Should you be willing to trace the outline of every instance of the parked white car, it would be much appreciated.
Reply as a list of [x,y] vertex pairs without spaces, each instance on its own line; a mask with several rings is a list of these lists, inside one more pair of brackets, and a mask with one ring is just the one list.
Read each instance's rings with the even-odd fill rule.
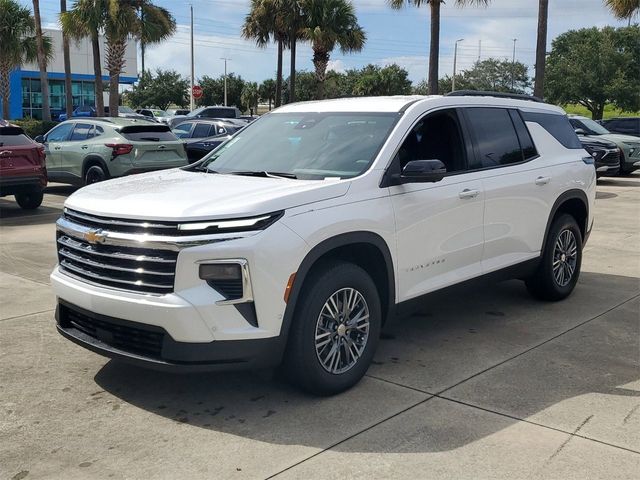
[[105,356],[153,367],[176,370],[283,367],[293,380],[311,393],[332,394],[353,386],[364,375],[373,358],[382,325],[399,312],[409,309],[431,292],[486,275],[523,278],[532,294],[545,300],[561,300],[573,291],[579,276],[583,248],[592,226],[596,179],[592,157],[585,152],[561,108],[523,99],[469,95],[457,96],[358,98],[291,104],[259,118],[199,162],[189,167],[119,179],[85,187],[69,197],[57,226],[58,264],[50,277],[58,299],[57,325],[62,336]]

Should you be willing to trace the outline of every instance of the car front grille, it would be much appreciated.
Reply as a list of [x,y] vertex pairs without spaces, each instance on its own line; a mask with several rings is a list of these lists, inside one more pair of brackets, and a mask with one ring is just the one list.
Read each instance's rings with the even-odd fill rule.
[[[123,228],[125,232],[138,231],[144,228],[145,222],[122,221],[90,216],[85,214],[72,215],[67,209],[64,217],[80,228],[77,232],[72,229],[57,229],[57,246],[59,267],[62,272],[85,282],[101,286],[140,293],[160,295],[170,293],[174,290],[175,273],[178,251],[168,248],[144,248],[144,242],[130,242],[116,245],[95,241],[91,242],[92,238],[86,231],[103,234],[107,237],[115,232],[121,233]],[[82,223],[78,219],[81,215]]]
[[146,326],[145,330],[120,323],[117,323],[78,311],[79,310],[60,305],[60,323],[63,328],[73,328],[84,334],[101,342],[122,351],[160,360],[164,336],[164,332],[161,328]]
[[606,150],[605,153],[599,161],[601,163],[608,165],[618,165],[620,162],[620,152],[618,148],[614,150]]

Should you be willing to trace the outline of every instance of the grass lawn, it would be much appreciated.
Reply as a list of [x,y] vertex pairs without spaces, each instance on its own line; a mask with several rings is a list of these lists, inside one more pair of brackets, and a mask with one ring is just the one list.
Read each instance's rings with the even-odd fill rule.
[[[610,104],[605,106],[603,117],[605,119],[613,117],[619,117],[640,116],[640,112],[628,112],[618,109],[612,105]],[[585,107],[579,104],[570,104],[562,106],[568,114],[572,114],[581,115],[586,117],[591,118],[591,112]]]

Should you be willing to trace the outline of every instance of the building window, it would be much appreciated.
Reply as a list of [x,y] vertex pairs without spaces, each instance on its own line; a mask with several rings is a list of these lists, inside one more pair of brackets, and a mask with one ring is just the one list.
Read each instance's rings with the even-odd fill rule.
[[[23,78],[21,83],[22,89],[22,102],[23,116],[38,119],[42,119],[42,102],[41,83],[39,79],[33,78]],[[95,90],[93,81],[72,81],[72,87],[73,109],[83,106],[95,106]],[[66,108],[65,85],[64,80],[50,80],[49,81],[50,104],[51,114],[53,119],[57,119],[60,114],[65,112]]]

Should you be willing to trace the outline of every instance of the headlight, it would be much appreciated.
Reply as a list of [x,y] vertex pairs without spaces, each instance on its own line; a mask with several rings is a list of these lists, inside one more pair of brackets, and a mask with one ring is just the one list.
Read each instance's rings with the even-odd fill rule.
[[277,221],[285,213],[281,211],[254,217],[250,217],[235,219],[230,219],[210,221],[183,223],[178,225],[178,230],[185,231],[193,231],[211,233],[226,233],[259,230],[263,230]]

